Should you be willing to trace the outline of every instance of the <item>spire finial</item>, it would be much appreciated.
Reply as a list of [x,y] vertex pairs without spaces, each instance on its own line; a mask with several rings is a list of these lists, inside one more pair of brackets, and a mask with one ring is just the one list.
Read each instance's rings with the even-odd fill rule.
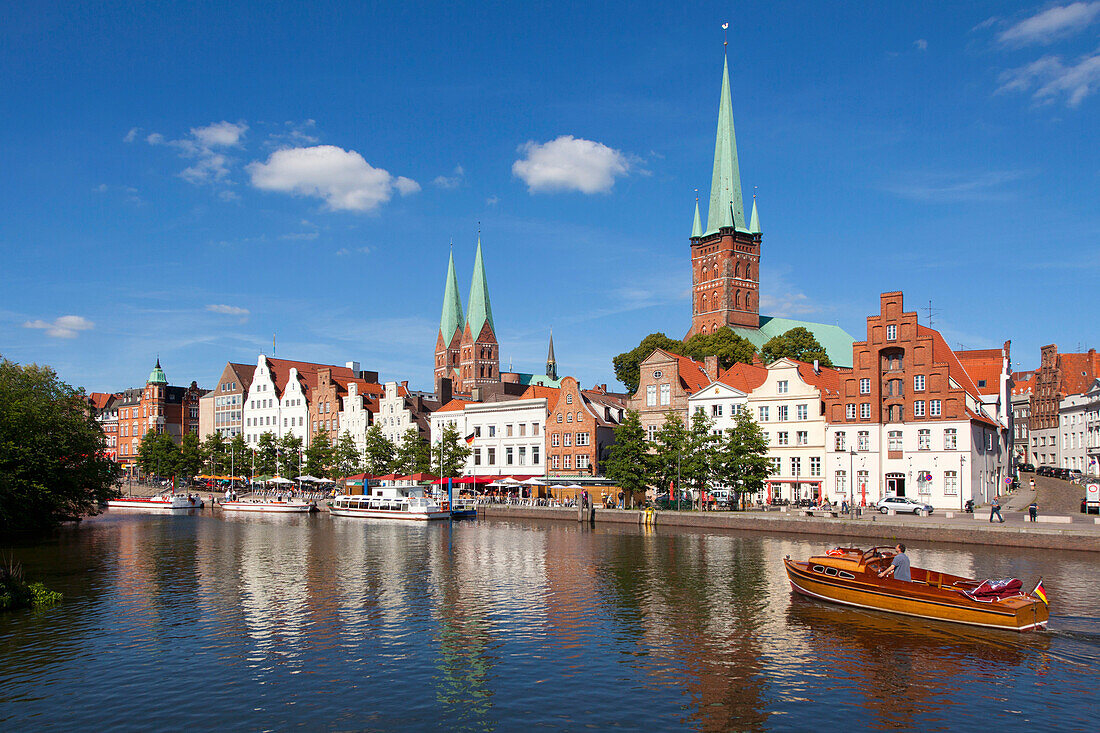
[[723,46],[728,48],[728,31],[729,23],[723,23],[722,28],[724,32],[723,35]]

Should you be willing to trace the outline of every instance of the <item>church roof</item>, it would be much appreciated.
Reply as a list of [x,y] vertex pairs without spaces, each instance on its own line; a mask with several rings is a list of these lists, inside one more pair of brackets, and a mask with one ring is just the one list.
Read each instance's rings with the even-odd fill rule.
[[493,323],[492,313],[483,261],[481,243],[479,234],[469,297],[466,324],[470,329],[471,335],[476,339],[486,323],[495,333],[495,327]]
[[756,196],[754,194],[750,221],[749,232],[755,234],[761,233],[757,208]]
[[443,337],[445,344],[449,344],[456,331],[461,329],[463,325],[462,312],[462,307],[452,251],[450,256],[446,281],[440,327],[440,332]]
[[516,375],[515,383],[522,385],[559,388],[561,384],[561,378],[557,379],[552,379],[548,376],[544,374],[537,374],[510,372]]
[[154,369],[151,371],[147,380],[147,384],[160,384],[167,385],[168,381],[164,372],[161,367],[158,356]]
[[696,200],[691,237],[696,238],[701,237],[703,234],[701,224],[698,200]]
[[803,327],[810,331],[825,350],[834,366],[839,367],[852,367],[852,346],[855,339],[839,326],[761,315],[759,329],[737,326],[730,326],[734,333],[747,339],[759,350],[770,339],[796,327]]
[[729,81],[728,60],[724,57],[723,72],[709,208],[706,234],[716,233],[722,227],[733,227],[745,232],[745,222]]

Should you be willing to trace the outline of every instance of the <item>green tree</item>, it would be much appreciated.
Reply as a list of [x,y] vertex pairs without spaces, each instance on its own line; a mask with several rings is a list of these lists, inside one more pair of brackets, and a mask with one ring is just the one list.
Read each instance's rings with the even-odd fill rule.
[[741,409],[737,413],[733,429],[726,430],[717,446],[715,457],[715,479],[717,483],[731,487],[734,491],[737,498],[744,494],[750,495],[758,493],[763,489],[764,482],[772,472],[772,464],[767,457],[768,447],[763,431],[747,409]]
[[138,459],[138,464],[144,474],[157,476],[162,478],[175,476],[179,470],[180,460],[180,449],[168,435],[150,430],[143,436],[139,446]]
[[331,478],[338,478],[347,476],[358,472],[362,462],[362,457],[353,438],[348,431],[343,431],[333,449],[332,463],[335,473]]
[[228,467],[230,472],[235,475],[241,475],[246,474],[250,459],[249,450],[244,438],[241,434],[237,434],[229,441],[228,448]]
[[619,485],[626,496],[630,506],[634,505],[636,497],[643,495],[651,480],[652,457],[649,452],[649,447],[637,411],[628,410],[623,421],[614,431],[615,441],[610,447],[607,460],[604,465],[605,475]]
[[0,535],[48,530],[59,522],[95,513],[98,503],[118,495],[116,485],[120,475],[119,465],[106,456],[107,444],[102,430],[88,411],[86,398],[82,392],[60,381],[52,369],[35,365],[22,366],[0,357]]
[[225,466],[225,457],[226,447],[224,438],[219,432],[215,431],[209,435],[202,443],[201,451],[206,471],[210,476],[229,471]]
[[667,337],[664,333],[658,332],[646,336],[637,347],[614,357],[612,361],[616,378],[625,386],[628,392],[633,393],[637,390],[640,377],[640,363],[656,349],[660,348],[673,353],[682,353],[684,342]]
[[762,359],[768,363],[784,357],[808,363],[812,363],[816,359],[821,366],[832,367],[832,364],[824,348],[817,340],[811,331],[803,327],[795,327],[778,336],[774,337],[764,344],[761,350]]
[[[682,489],[683,466],[685,457],[690,447],[690,435],[680,415],[670,410],[665,415],[665,422],[655,433],[653,460],[654,476],[658,482],[658,486],[663,490],[674,484],[678,491]],[[681,483],[676,483],[679,477]]]
[[327,478],[333,462],[333,447],[326,433],[319,432],[314,435],[304,453],[305,462],[303,470],[305,474],[321,478]]
[[366,473],[373,475],[384,475],[390,472],[395,460],[396,446],[382,432],[379,424],[373,424],[366,430],[364,460]]
[[717,436],[713,435],[711,430],[713,423],[703,410],[696,410],[691,418],[684,454],[681,463],[681,478],[684,485],[693,489],[697,492],[696,496],[701,499],[701,494],[711,482],[715,473]]
[[277,457],[276,462],[278,474],[283,477],[300,475],[305,471],[303,467],[303,458],[301,454],[303,439],[294,434],[289,432],[279,438],[277,442]]
[[267,431],[259,435],[255,457],[255,470],[257,475],[270,475],[276,472],[278,441],[274,433]]
[[697,360],[702,360],[708,356],[718,356],[719,367],[726,370],[736,363],[744,363],[751,364],[756,351],[755,346],[748,340],[734,333],[728,326],[707,334],[695,334],[683,344],[681,353]]
[[457,477],[463,475],[466,459],[470,456],[471,450],[455,426],[445,424],[440,434],[440,440],[436,441],[432,447],[432,466],[429,472],[441,477]]
[[177,465],[177,470],[181,477],[189,479],[201,473],[204,465],[204,458],[201,444],[197,435],[193,433],[187,433],[181,440],[179,457]]
[[431,455],[430,448],[427,442],[421,439],[418,429],[411,426],[403,435],[397,447],[392,468],[394,472],[406,475],[422,472],[426,473],[431,472]]

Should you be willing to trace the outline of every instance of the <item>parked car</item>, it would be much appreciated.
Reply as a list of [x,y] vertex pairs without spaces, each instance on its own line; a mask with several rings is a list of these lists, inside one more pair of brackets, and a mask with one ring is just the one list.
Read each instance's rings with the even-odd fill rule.
[[1052,469],[1052,475],[1056,478],[1064,480],[1068,480],[1070,475],[1068,468],[1061,467],[1057,467]]
[[891,496],[880,499],[875,505],[881,513],[885,514],[891,509],[898,513],[908,513],[919,514],[922,510],[932,515],[934,508],[929,504],[906,497]]
[[1052,467],[1044,465],[1040,465],[1035,472],[1039,476],[1053,476],[1053,471]]
[[1024,463],[1019,466],[1018,469],[1021,472],[1032,472],[1032,474],[1036,470],[1034,465],[1029,463]]

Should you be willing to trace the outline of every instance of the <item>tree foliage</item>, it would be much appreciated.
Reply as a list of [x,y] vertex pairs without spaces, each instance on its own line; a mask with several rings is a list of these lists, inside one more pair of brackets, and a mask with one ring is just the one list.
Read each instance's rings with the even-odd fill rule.
[[228,464],[230,472],[236,475],[242,475],[246,473],[246,467],[249,463],[250,456],[248,447],[242,434],[235,434],[228,444]]
[[333,450],[332,463],[334,474],[331,478],[341,478],[358,472],[362,464],[362,457],[355,442],[350,433],[345,430],[340,436]]
[[400,474],[409,475],[416,473],[430,473],[432,464],[430,447],[427,442],[420,437],[419,430],[415,427],[410,427],[403,435],[397,447],[392,467],[393,471]]
[[432,447],[432,467],[430,472],[441,477],[458,477],[464,473],[465,463],[470,454],[471,450],[454,425],[445,424],[440,434],[440,439],[435,442]]
[[396,447],[383,433],[379,424],[373,424],[368,429],[365,436],[364,465],[366,473],[373,475],[385,475],[391,471],[395,461]]
[[52,369],[35,365],[21,366],[6,359],[0,359],[0,535],[45,530],[64,520],[94,513],[99,502],[118,495],[116,484],[120,474],[119,466],[105,455],[106,441],[103,432],[89,413],[83,393],[60,381]]
[[619,485],[632,504],[637,496],[644,493],[651,479],[651,470],[652,458],[643,428],[637,411],[628,410],[623,421],[615,430],[615,441],[610,447],[605,466],[605,475]]
[[304,453],[305,460],[303,470],[305,474],[321,478],[328,478],[333,461],[333,447],[326,433],[319,432],[314,435]]
[[289,475],[295,476],[305,472],[303,465],[303,457],[301,453],[303,445],[303,439],[294,434],[289,432],[277,439],[277,457],[276,461],[277,473],[281,476],[285,477]]
[[795,327],[780,335],[774,337],[764,344],[761,350],[762,359],[768,363],[784,357],[808,363],[817,360],[821,366],[833,367],[825,349],[817,340],[813,333],[804,327]]
[[700,361],[708,356],[718,356],[719,366],[723,369],[727,369],[735,363],[751,363],[756,349],[750,341],[734,333],[732,329],[727,327],[708,334],[696,334],[686,341],[673,339],[660,332],[651,334],[645,337],[638,346],[613,358],[613,365],[616,377],[631,394],[637,390],[640,379],[640,363],[659,348],[672,353],[691,357]]
[[738,494],[755,494],[762,490],[765,481],[772,473],[772,465],[767,457],[768,447],[763,431],[747,409],[742,409],[737,412],[734,428],[726,431],[717,444],[715,463],[715,473],[716,483],[731,487]]
[[[204,458],[201,444],[197,435],[193,433],[187,433],[181,440],[178,459],[176,469],[176,473],[185,478],[191,478],[202,473]],[[226,463],[224,468],[229,469]]]
[[277,452],[278,440],[272,431],[264,431],[259,437],[255,453],[254,464],[256,474],[261,475],[270,475],[274,474],[276,470]]
[[138,466],[145,475],[154,475],[160,477],[175,477],[179,471],[181,455],[179,446],[168,435],[150,430],[142,438],[138,452]]
[[653,443],[654,451],[652,459],[653,475],[661,489],[665,490],[671,485],[679,489],[677,479],[682,479],[684,458],[690,447],[690,435],[680,414],[670,410],[665,415],[665,422],[656,432]]
[[224,466],[225,460],[226,446],[224,438],[219,432],[215,431],[206,437],[201,446],[201,450],[204,462],[205,471],[209,474],[214,475],[228,472],[228,469]]

